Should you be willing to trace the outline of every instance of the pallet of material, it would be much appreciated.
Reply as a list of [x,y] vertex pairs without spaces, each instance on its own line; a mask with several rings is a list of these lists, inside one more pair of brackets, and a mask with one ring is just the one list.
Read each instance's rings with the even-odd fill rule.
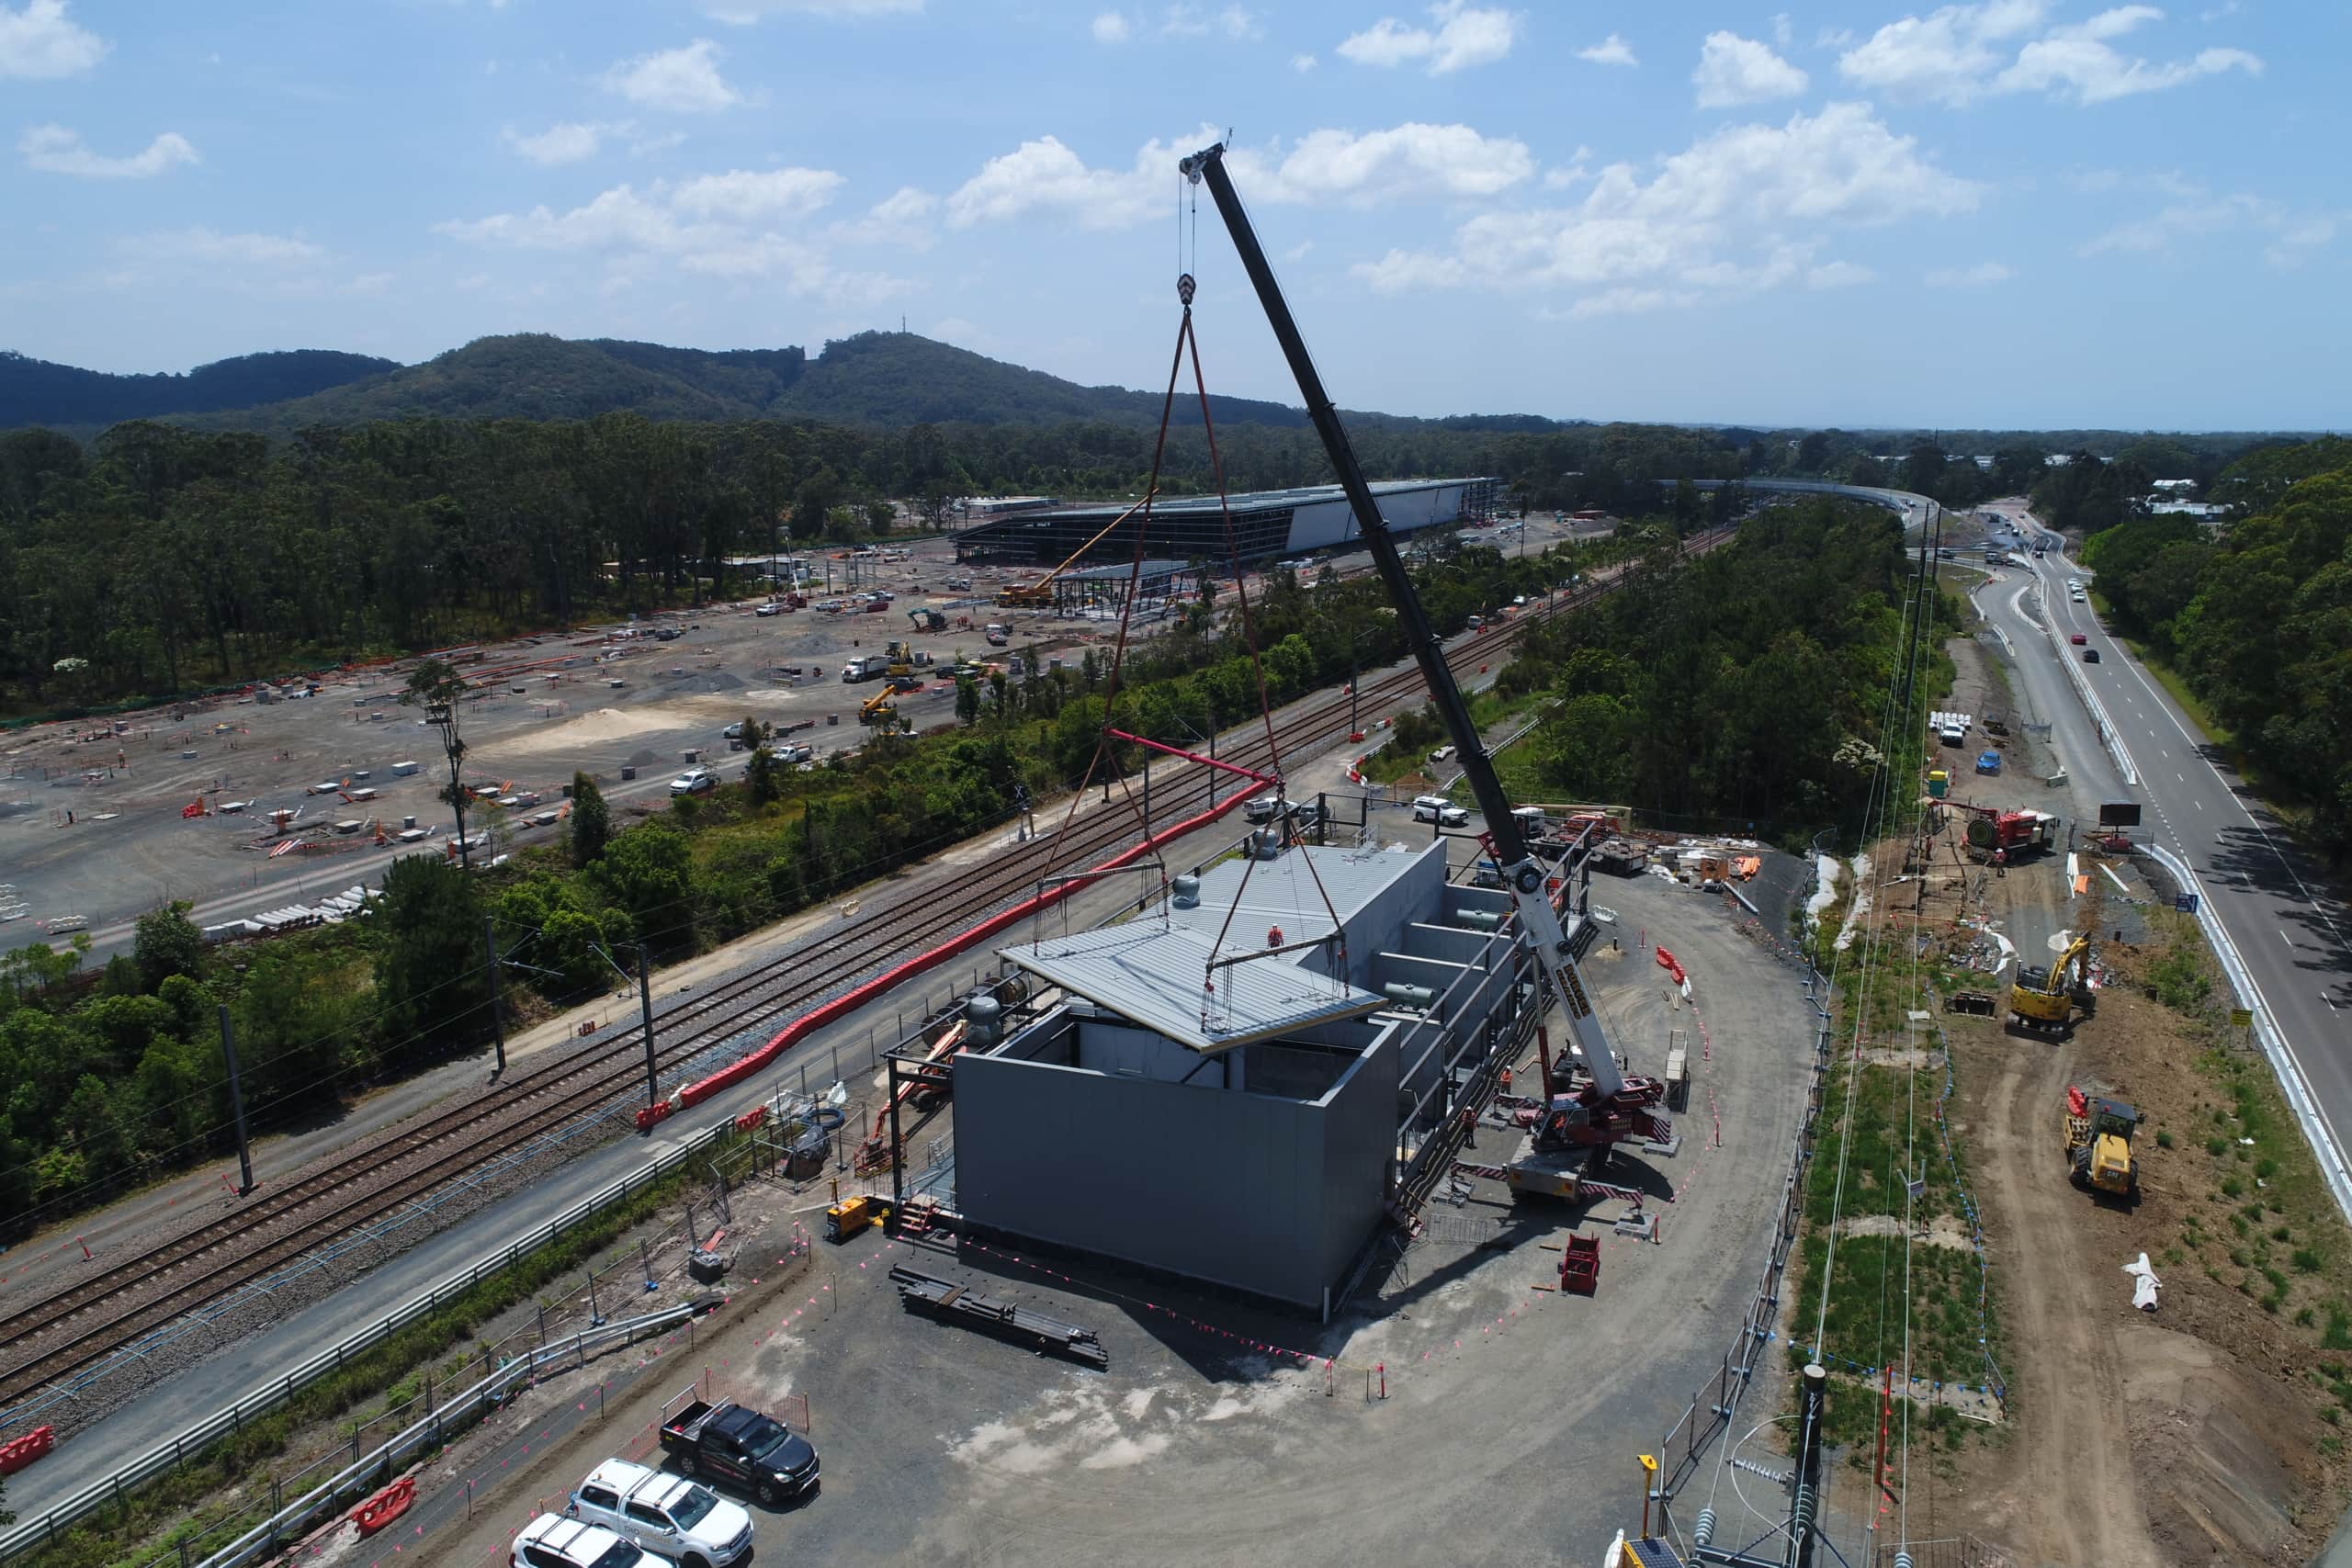
[[1046,1352],[1064,1355],[1106,1371],[1109,1358],[1093,1331],[1055,1319],[1019,1305],[996,1303],[963,1285],[900,1266],[892,1268],[889,1278],[898,1290],[903,1306],[943,1321],[956,1322]]

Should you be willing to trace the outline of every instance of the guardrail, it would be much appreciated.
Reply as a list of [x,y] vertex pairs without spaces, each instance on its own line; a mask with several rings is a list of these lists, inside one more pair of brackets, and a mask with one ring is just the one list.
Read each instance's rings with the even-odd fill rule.
[[345,1365],[347,1360],[431,1313],[596,1213],[693,1159],[732,1130],[732,1120],[707,1128],[508,1244],[499,1251],[397,1307],[385,1317],[272,1379],[263,1388],[187,1428],[179,1435],[0,1537],[0,1562],[54,1541],[61,1531],[107,1503],[121,1504],[127,1491],[173,1469],[211,1443],[242,1428],[243,1420],[262,1415],[290,1399],[297,1390]]
[[2075,692],[2094,721],[2102,742],[2115,761],[2126,784],[2136,788],[2140,782],[2132,757],[2075,660],[2068,656],[2069,645],[2063,639],[2050,613],[2046,587],[2037,580],[2038,611],[2037,616]]
[[486,1416],[514,1392],[534,1381],[541,1369],[572,1358],[582,1366],[590,1351],[633,1343],[639,1335],[655,1333],[714,1308],[720,1300],[714,1295],[574,1335],[571,1339],[527,1352],[431,1412],[424,1418],[363,1456],[293,1502],[284,1506],[225,1548],[201,1560],[201,1568],[232,1568],[275,1552],[283,1538],[305,1530],[324,1513],[335,1510],[396,1473],[402,1460],[441,1446],[449,1433]]
[[2320,1112],[2307,1079],[2237,949],[2211,907],[2193,869],[2171,852],[2151,842],[2146,851],[2196,902],[2195,917],[2239,998],[2252,1017],[2252,1027],[2319,1163],[2331,1191],[2347,1220],[2352,1220],[2352,1170]]

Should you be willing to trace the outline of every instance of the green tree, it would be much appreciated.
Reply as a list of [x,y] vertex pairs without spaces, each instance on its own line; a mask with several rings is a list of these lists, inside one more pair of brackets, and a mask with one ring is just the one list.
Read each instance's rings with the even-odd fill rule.
[[138,918],[134,930],[133,955],[143,987],[151,993],[159,990],[165,980],[175,976],[198,976],[204,953],[202,932],[187,916],[192,905],[187,901],[175,901]]
[[368,925],[374,942],[375,997],[385,1015],[387,1034],[399,1043],[403,1055],[432,1055],[480,1033],[487,1025],[488,992],[481,948],[482,913],[476,885],[449,861],[413,855],[394,861],[384,874],[381,898]]
[[980,713],[981,702],[978,680],[968,675],[958,675],[956,682],[955,713],[958,721],[967,728],[976,724]]
[[570,852],[572,865],[584,869],[595,863],[604,854],[611,835],[610,809],[595,782],[583,772],[576,772],[572,782],[573,797],[570,826]]
[[612,900],[629,914],[640,940],[658,946],[691,943],[694,920],[691,900],[692,847],[684,833],[656,818],[616,837],[593,874]]
[[131,1174],[130,1147],[107,1082],[97,1075],[82,1076],[60,1115],[60,1147],[70,1147],[85,1164],[85,1179],[109,1190],[126,1181]]

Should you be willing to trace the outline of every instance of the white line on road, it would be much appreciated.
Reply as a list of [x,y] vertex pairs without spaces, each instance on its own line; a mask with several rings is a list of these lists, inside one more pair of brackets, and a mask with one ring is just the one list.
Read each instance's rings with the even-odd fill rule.
[[2278,928],[2278,933],[2283,941],[2292,948],[2293,944],[2291,937],[2282,928]]

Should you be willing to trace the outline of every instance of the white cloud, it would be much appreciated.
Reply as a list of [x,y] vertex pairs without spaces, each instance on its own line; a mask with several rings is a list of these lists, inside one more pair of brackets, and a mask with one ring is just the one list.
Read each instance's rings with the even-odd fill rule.
[[828,170],[793,167],[769,171],[734,171],[695,177],[674,188],[670,204],[678,211],[695,217],[748,222],[802,217],[827,204],[843,182],[842,175]]
[[1946,6],[1923,18],[1914,16],[1881,27],[1869,39],[1839,56],[1839,71],[1849,81],[1900,97],[1917,96],[1958,106],[1981,96],[1992,75],[2003,63],[2007,41],[2039,28],[2045,14],[2041,0],[1986,0],[1982,4]]
[[752,26],[768,15],[806,14],[833,17],[859,17],[922,13],[924,0],[706,0],[701,8],[713,18],[735,26]]
[[2151,6],[2129,5],[2099,13],[2082,24],[2054,28],[2044,37],[2025,45],[2015,62],[1994,84],[1998,91],[2046,91],[2060,96],[2071,96],[2086,107],[2137,94],[2164,90],[2234,69],[2259,76],[2264,65],[2256,56],[2234,48],[2206,48],[2188,60],[2154,66],[2144,58],[2127,58],[2106,40],[2132,31],[2145,22],[2161,19],[2163,13]]
[[616,63],[605,73],[602,81],[606,89],[650,108],[676,113],[715,113],[742,101],[743,96],[723,79],[718,67],[721,52],[710,39],[697,38],[685,47],[644,55]]
[[1425,61],[1430,74],[1441,74],[1500,60],[1509,54],[1515,42],[1521,18],[1506,9],[1471,6],[1466,0],[1442,0],[1428,8],[1434,28],[1414,28],[1392,18],[1381,18],[1372,28],[1343,39],[1336,48],[1340,56],[1361,65],[1389,67]]
[[[912,285],[886,274],[843,270],[813,237],[788,230],[829,201],[842,182],[831,171],[789,168],[707,175],[672,186],[660,181],[641,191],[628,183],[607,189],[582,206],[560,212],[548,207],[435,224],[435,231],[467,243],[511,249],[575,253],[601,257],[607,268],[607,281],[624,288],[656,275],[662,262],[682,271],[723,277],[780,279],[787,292],[844,304],[868,303],[907,291]],[[930,197],[902,191],[874,210],[902,219]],[[855,243],[868,238],[853,226],[836,226],[824,238]]]
[[1235,41],[1254,41],[1263,37],[1263,26],[1256,15],[1238,5],[1228,5],[1215,12],[1182,0],[1166,8],[1159,29],[1164,37],[1200,37],[1217,30]]
[[1130,24],[1123,14],[1114,11],[1101,13],[1092,19],[1090,28],[1091,35],[1096,42],[1107,45],[1114,45],[1126,42],[1130,36]]
[[[2081,22],[2043,28],[2047,9],[2041,0],[1986,0],[1983,3],[1945,6],[1925,17],[1910,17],[1881,28],[1871,39],[1840,56],[1839,70],[1848,79],[1876,89],[1962,106],[1988,94],[2041,91],[2087,106],[2143,93],[2165,90],[2235,69],[2259,75],[2264,63],[2246,51],[2210,47],[2185,60],[2161,64],[2123,54],[2109,42],[2164,17],[2154,6],[2132,4],[2111,7]],[[2007,57],[2010,42],[2023,39],[2014,58]]]
[[1988,287],[2011,280],[2018,275],[2015,268],[1996,261],[1986,261],[1965,267],[1951,266],[1933,269],[1925,274],[1924,280],[1930,287],[1950,288]]
[[546,166],[554,166],[582,161],[595,155],[610,128],[601,123],[562,122],[536,134],[519,135],[510,130],[503,133],[503,140],[526,160]]
[[854,220],[830,226],[828,237],[857,243],[885,245],[918,251],[929,249],[937,241],[930,219],[939,205],[937,197],[912,186],[903,187]]
[[1445,252],[1396,250],[1354,271],[1378,290],[1464,287],[1577,296],[1568,314],[1579,316],[1695,306],[1801,282],[1820,288],[1863,281],[1863,268],[1835,261],[1815,265],[1810,243],[1792,243],[1783,234],[1961,215],[1978,206],[1984,187],[1950,174],[1920,153],[1915,139],[1894,135],[1863,104],[1830,104],[1814,116],[1796,114],[1784,124],[1726,127],[1668,159],[1647,179],[1630,164],[1607,166],[1581,202],[1477,215],[1462,223]]
[[1715,31],[1705,39],[1699,64],[1691,74],[1699,107],[1736,107],[1796,96],[1804,92],[1809,81],[1806,73],[1781,59],[1768,45],[1724,31]]
[[64,0],[28,0],[19,10],[0,2],[0,77],[51,79],[74,76],[95,67],[110,47],[107,42],[69,19]]
[[2199,21],[2208,24],[2235,14],[2240,10],[2239,0],[2227,0],[2221,6],[2201,11],[2199,16]]
[[161,132],[140,153],[112,158],[87,149],[79,133],[55,124],[28,128],[17,144],[28,170],[97,179],[153,177],[181,164],[201,162],[198,152],[187,139],[175,132]]
[[1814,47],[1818,50],[1844,50],[1852,46],[1856,36],[1850,28],[1840,27],[1825,27],[1817,33]]
[[2112,230],[2080,247],[2085,257],[2113,252],[2167,254],[2181,239],[2214,234],[2267,239],[2263,254],[2267,264],[2282,269],[2298,268],[2324,250],[2352,220],[2352,213],[2316,209],[2294,209],[2270,198],[2242,193],[2183,201],[2161,209],[2154,217]]
[[[1233,147],[1226,156],[1251,198],[1266,202],[1339,200],[1365,205],[1416,195],[1458,197],[1490,197],[1532,176],[1536,163],[1525,144],[1513,139],[1487,137],[1468,126],[1411,123],[1367,133],[1319,129],[1286,147],[1278,141],[1262,150]],[[1161,215],[1179,143],[1156,141],[1144,145],[1127,169],[1094,168],[1057,138],[1046,135],[991,159],[945,201],[949,227],[961,228],[1041,212],[1063,216],[1088,229],[1119,229]],[[1216,134],[1205,128],[1180,143],[1187,152]]]
[[1317,65],[1317,59],[1313,53],[1301,53],[1293,56],[1291,62],[1293,69],[1297,73],[1304,73],[1314,71]]
[[319,245],[297,238],[255,232],[222,233],[202,226],[147,235],[128,242],[124,248],[134,254],[160,259],[168,258],[247,266],[283,268],[308,265],[325,259],[327,253]]
[[1876,281],[1876,274],[1870,268],[1840,260],[1812,267],[1806,276],[1806,287],[1815,290],[1858,286]]
[[1635,53],[1629,42],[1619,34],[1612,31],[1601,42],[1576,51],[1578,58],[1593,63],[1633,67],[1638,64]]
[[1789,51],[1793,45],[1793,27],[1788,12],[1776,13],[1771,18],[1775,47],[1781,51]]

